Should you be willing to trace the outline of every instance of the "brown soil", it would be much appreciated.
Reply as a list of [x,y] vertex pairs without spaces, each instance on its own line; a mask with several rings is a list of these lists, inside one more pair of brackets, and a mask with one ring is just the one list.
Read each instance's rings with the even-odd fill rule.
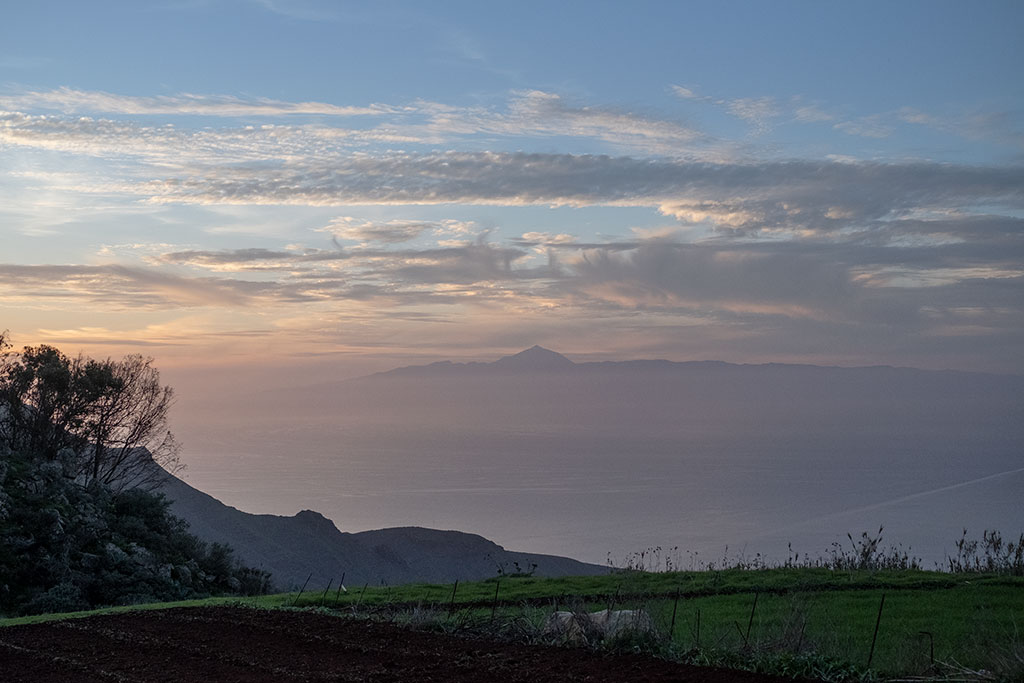
[[309,681],[523,682],[527,683],[566,682],[679,681],[710,683],[777,681],[784,680],[750,673],[680,665],[637,655],[603,655],[577,649],[521,645],[458,638],[385,624],[313,613],[220,607],[216,608],[188,608],[109,615],[33,625],[0,628],[0,680],[9,683],[121,681],[125,682],[190,681],[248,682]]

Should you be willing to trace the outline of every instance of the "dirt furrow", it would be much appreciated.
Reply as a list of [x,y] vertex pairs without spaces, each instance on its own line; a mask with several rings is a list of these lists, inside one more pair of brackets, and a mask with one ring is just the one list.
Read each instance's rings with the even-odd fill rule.
[[604,655],[582,650],[464,639],[392,625],[307,612],[220,607],[191,608],[97,616],[85,619],[0,629],[0,679],[7,683],[48,683],[57,680],[75,683],[205,680],[228,683],[286,681],[389,681],[465,683],[488,680],[529,683],[553,683],[631,681],[710,683],[747,683],[782,680],[749,673],[686,666],[636,655]]

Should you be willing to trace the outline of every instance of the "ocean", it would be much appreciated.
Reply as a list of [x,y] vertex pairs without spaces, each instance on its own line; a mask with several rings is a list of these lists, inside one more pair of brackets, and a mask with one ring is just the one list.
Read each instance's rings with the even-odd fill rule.
[[883,528],[883,544],[899,544],[930,567],[945,560],[965,527],[972,538],[991,528],[1014,538],[1024,531],[1024,462],[1020,431],[989,433],[972,429],[909,433],[892,424],[875,430],[836,431],[834,425],[758,431],[721,425],[694,433],[626,434],[600,428],[434,424],[264,414],[213,423],[193,418],[176,430],[184,443],[185,481],[226,503],[248,512],[288,515],[310,508],[332,519],[342,532],[411,525],[478,533],[512,550],[563,555],[598,564],[640,563],[650,568],[687,567],[760,555],[779,562],[791,553],[825,557],[836,542],[849,549],[850,539]]

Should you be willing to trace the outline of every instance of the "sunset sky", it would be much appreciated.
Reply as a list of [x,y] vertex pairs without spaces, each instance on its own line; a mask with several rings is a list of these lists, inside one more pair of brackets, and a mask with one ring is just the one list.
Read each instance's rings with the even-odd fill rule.
[[346,375],[443,358],[489,360],[538,343],[578,359],[653,358],[861,365],[883,364],[1024,373],[1024,5],[1019,2],[396,2],[364,3],[267,0],[5,2],[0,20],[0,325],[17,345],[47,343],[101,357],[141,351],[163,368],[300,368]]

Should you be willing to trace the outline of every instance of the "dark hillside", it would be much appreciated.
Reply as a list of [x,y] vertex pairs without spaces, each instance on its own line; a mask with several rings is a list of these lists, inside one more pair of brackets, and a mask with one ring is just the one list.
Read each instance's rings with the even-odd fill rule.
[[300,587],[310,575],[309,588],[322,587],[344,575],[347,585],[422,582],[444,583],[493,577],[497,574],[534,571],[539,576],[593,575],[607,572],[607,568],[562,557],[512,552],[476,534],[411,527],[348,533],[340,531],[331,520],[314,511],[304,510],[291,517],[250,514],[226,505],[166,473],[160,490],[172,501],[171,510],[189,523],[191,532],[208,541],[230,544],[244,562],[270,572],[280,588]]

